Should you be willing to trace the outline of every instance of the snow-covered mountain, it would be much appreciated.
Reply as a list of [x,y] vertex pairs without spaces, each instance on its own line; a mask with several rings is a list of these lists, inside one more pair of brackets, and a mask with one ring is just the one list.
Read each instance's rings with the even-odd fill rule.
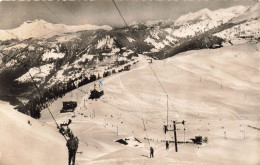
[[245,12],[241,14],[237,17],[232,20],[233,23],[239,23],[239,22],[247,20],[248,21],[255,19],[259,19],[260,15],[260,3],[257,3],[257,4],[248,8]]
[[259,41],[260,35],[260,19],[259,21],[260,15],[260,3],[259,3],[252,7],[248,7],[247,10],[238,16],[234,18],[230,21],[230,22],[235,25],[231,27],[219,32],[220,33],[213,34],[224,39],[230,43],[235,44],[249,42],[251,41],[249,40],[254,38]]
[[[190,41],[197,44],[199,40],[200,43],[206,42],[211,35],[214,39],[214,36],[223,39],[222,43],[226,45],[231,44],[253,42],[258,42],[260,35],[259,14],[260,8],[258,2],[255,6],[236,6],[225,9],[220,9],[213,11],[207,9],[203,9],[196,12],[186,14],[180,17],[174,21],[166,20],[168,21],[153,21],[143,24],[150,28],[147,36],[145,36],[144,41],[153,47],[149,52],[165,54],[160,58],[170,56],[172,52],[169,47],[177,47],[186,43]],[[202,47],[200,46],[194,47],[189,44],[188,45],[193,49],[197,49]],[[205,43],[206,47],[211,47],[212,43]],[[215,45],[220,43],[214,43]],[[166,51],[171,53],[165,53]]]
[[[250,21],[254,19],[260,20],[259,19],[259,13],[260,9],[259,7],[259,3],[254,6],[250,7],[240,6],[236,6],[225,9],[220,9],[213,11],[210,10],[205,8],[199,11],[193,13],[189,13],[178,18],[171,27],[166,29],[169,33],[177,37],[181,38],[194,36],[208,31],[230,23],[238,24],[245,21]],[[253,32],[256,29],[252,29]]]
[[55,35],[59,35],[64,33],[81,31],[86,30],[95,30],[99,29],[108,30],[112,30],[112,27],[105,25],[104,26],[88,25],[89,24],[83,25],[72,26],[61,24],[54,24],[47,22],[43,20],[36,20],[32,21],[29,21],[25,22],[17,28],[9,30],[0,30],[0,40],[19,39],[21,40],[31,38],[47,38],[51,37]]
[[[233,164],[259,164],[259,146],[259,131],[257,127],[259,123],[259,96],[260,91],[259,66],[259,32],[259,3],[251,7],[238,6],[214,11],[206,9],[184,15],[175,21],[171,20],[150,21],[145,23],[134,23],[126,28],[114,28],[107,26],[94,26],[90,25],[72,26],[48,23],[42,20],[24,23],[16,29],[0,31],[0,96],[6,96],[6,100],[14,105],[18,105],[18,110],[35,118],[40,118],[40,121],[20,113],[0,104],[0,131],[4,135],[0,137],[1,157],[0,164],[65,164],[67,159],[67,152],[65,141],[55,128],[55,124],[50,116],[48,107],[59,124],[63,123],[69,119],[73,120],[71,126],[73,133],[78,136],[80,143],[76,161],[80,164],[122,164],[126,162],[150,164]],[[165,144],[161,140],[172,140],[169,134],[165,135],[162,130],[162,126],[166,123],[166,110],[169,104],[169,120],[187,121],[186,132],[182,130],[182,125],[178,125],[178,140],[193,138],[198,135],[209,138],[209,143],[197,148],[192,144],[180,144],[180,150],[176,154],[173,147],[165,152]],[[73,101],[77,101],[77,107],[74,113],[60,114],[63,101]],[[89,92],[93,87],[105,90],[104,94],[98,100],[89,100]],[[155,159],[146,159],[151,144],[154,148],[156,154]],[[128,140],[128,145],[124,146],[114,141],[120,139]],[[142,130],[144,122],[147,129],[146,133]],[[102,81],[104,85],[99,85],[98,78]],[[146,135],[151,139],[148,145]],[[153,77],[155,72],[159,78]],[[167,91],[168,99],[163,91]],[[52,151],[53,146],[58,152]],[[18,133],[15,137],[13,132]],[[38,88],[41,93],[39,97]]]
[[250,7],[238,6],[237,6],[225,9],[217,9],[219,10],[212,11],[208,9],[203,9],[199,11],[194,13],[190,13],[182,16],[177,19],[174,24],[176,26],[180,26],[182,27],[178,28],[172,32],[175,36],[180,37],[194,36],[194,35],[205,32],[209,30],[217,27],[226,23],[244,13]]
[[[143,54],[151,57],[155,59],[164,59],[184,51],[207,48],[214,48],[228,45],[246,43],[250,42],[253,43],[259,42],[260,33],[259,24],[259,2],[253,7],[237,6],[225,9],[220,9],[213,11],[206,9],[184,15],[174,21],[172,20],[149,21],[145,23],[134,23],[126,28],[114,28],[107,26],[94,26],[90,25],[74,26],[70,26],[58,24],[52,24],[42,20],[37,20],[30,22],[26,22],[16,29],[0,31],[0,37],[5,38],[10,40],[0,41],[0,72],[1,86],[2,93],[17,95],[23,93],[23,97],[30,99],[34,97],[31,93],[38,94],[30,88],[32,82],[30,74],[34,76],[34,81],[39,85],[42,91],[44,91],[60,83],[66,84],[73,81],[77,86],[87,78],[90,79],[91,75],[97,78],[105,77],[113,73],[121,72],[138,61],[138,54]],[[27,64],[26,69],[20,65],[21,61]],[[23,40],[27,38],[31,39]]]
[[180,17],[175,21],[175,25],[178,26],[180,26],[184,24],[192,24],[193,20],[204,21],[204,23],[208,23],[211,19],[214,22],[226,23],[232,19],[242,14],[249,9],[249,7],[241,6],[234,6],[236,7],[232,7],[225,9],[220,9],[213,11],[210,10],[206,8],[193,13],[191,13],[184,15]]

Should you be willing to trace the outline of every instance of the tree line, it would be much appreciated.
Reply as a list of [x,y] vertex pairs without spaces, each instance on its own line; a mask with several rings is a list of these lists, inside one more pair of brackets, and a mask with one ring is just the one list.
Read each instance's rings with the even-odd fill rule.
[[83,78],[78,84],[76,87],[75,81],[76,81],[79,79],[71,80],[71,78],[68,82],[64,83],[60,83],[51,87],[47,89],[42,92],[41,96],[37,96],[30,100],[28,102],[26,105],[17,107],[18,111],[19,111],[32,117],[38,119],[41,117],[41,110],[45,109],[46,108],[50,105],[50,103],[57,99],[62,97],[67,93],[79,87],[89,83],[97,80],[97,79],[96,75],[91,75],[88,79],[88,77]]
[[[19,111],[32,117],[38,119],[41,117],[41,110],[42,110],[48,107],[51,103],[59,98],[61,98],[67,93],[79,87],[97,80],[101,78],[99,74],[97,76],[93,74],[88,77],[79,76],[81,77],[72,80],[72,79],[64,83],[59,83],[49,88],[44,90],[41,94],[41,96],[37,96],[32,99],[29,100],[27,104],[20,106],[17,107],[18,111]],[[104,71],[103,75],[101,76],[105,77],[109,76],[117,72],[114,69],[111,71]],[[129,70],[130,66],[129,64],[127,67],[128,68],[124,68],[118,71],[119,72],[125,71]],[[74,82],[79,81],[77,85]],[[104,93],[98,93],[101,95]]]

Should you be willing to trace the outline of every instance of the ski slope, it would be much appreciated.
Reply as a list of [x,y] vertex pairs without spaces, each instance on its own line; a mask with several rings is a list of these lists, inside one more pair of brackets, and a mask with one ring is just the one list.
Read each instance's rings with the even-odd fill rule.
[[[1,101],[0,104],[0,134],[0,165],[47,165],[62,165],[67,164],[67,151],[65,139],[57,132],[56,128],[38,120],[34,119],[15,110],[13,110],[13,107],[8,104]],[[30,121],[30,124],[27,122]]]
[[[80,139],[79,151],[83,153],[77,155],[77,161],[78,165],[87,164],[183,164],[242,164],[254,165],[260,163],[259,155],[260,130],[252,129],[248,125],[256,127],[260,126],[259,117],[259,108],[260,86],[259,69],[260,57],[256,44],[245,44],[215,49],[195,50],[182,53],[163,61],[155,61],[149,66],[144,56],[140,56],[140,62],[129,71],[119,73],[102,79],[104,94],[99,100],[88,100],[89,90],[93,88],[94,83],[98,84],[98,81],[81,87],[67,94],[49,106],[59,124],[72,119],[71,129]],[[178,130],[177,135],[178,141],[188,141],[198,135],[208,137],[209,141],[201,146],[190,144],[179,144],[179,153],[174,152],[174,143],[170,143],[170,150],[165,151],[165,144],[160,140],[173,140],[173,131],[165,135],[162,128],[166,123],[167,101],[166,93],[169,97],[169,124],[172,129],[172,121],[186,121],[184,138],[183,125],[177,125]],[[59,114],[62,107],[62,101],[69,101],[74,100],[78,101],[78,106],[74,113]],[[139,139],[144,144],[137,147],[119,144],[114,141],[129,136]],[[144,129],[142,119],[144,120],[151,146],[155,149],[155,159],[149,159],[149,146]],[[47,110],[43,110],[41,120],[49,124],[54,125]],[[162,85],[158,83],[158,78]]]
[[[180,164],[243,164],[254,165],[260,162],[258,155],[260,151],[259,146],[260,131],[247,126],[257,127],[260,125],[259,118],[259,102],[260,90],[259,65],[260,61],[259,44],[245,44],[210,50],[198,50],[181,53],[164,61],[155,61],[149,66],[144,55],[139,57],[140,62],[129,71],[119,73],[106,78],[102,81],[105,94],[99,100],[88,100],[89,90],[93,87],[94,83],[83,86],[67,94],[53,103],[50,108],[59,124],[72,119],[71,129],[79,137],[80,141],[77,157],[77,164],[81,165],[88,164]],[[1,155],[0,164],[8,165],[19,164],[66,164],[68,156],[65,139],[59,134],[52,119],[47,110],[44,110],[40,121],[12,110],[14,108],[1,103],[0,120],[0,149]],[[184,138],[183,125],[177,125],[178,130],[177,137],[179,141],[188,141],[196,135],[200,135],[209,139],[208,143],[198,146],[191,144],[178,144],[179,152],[175,152],[173,143],[170,143],[170,150],[165,151],[165,144],[161,140],[172,140],[173,132],[164,134],[162,128],[166,121],[166,111],[167,107],[166,92],[169,97],[169,125],[174,120],[180,121],[186,120],[186,130]],[[76,100],[79,105],[74,113],[60,114],[62,101]],[[148,136],[151,140],[150,144],[155,150],[155,159],[149,159],[149,142],[144,138]],[[130,138],[129,145],[121,145],[114,140]],[[147,136],[144,130],[142,119],[144,120],[147,131]],[[159,83],[154,73],[159,77],[162,87]],[[142,143],[137,143],[134,138],[138,139]]]

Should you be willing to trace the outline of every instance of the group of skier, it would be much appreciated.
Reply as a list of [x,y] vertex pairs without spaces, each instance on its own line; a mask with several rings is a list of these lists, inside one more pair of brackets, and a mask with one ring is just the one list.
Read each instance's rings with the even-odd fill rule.
[[[66,145],[68,149],[68,165],[75,165],[76,154],[77,152],[79,141],[79,139],[75,136],[74,135],[71,130],[67,127],[67,131],[61,132],[64,136],[64,134],[70,138],[67,141]],[[154,158],[154,151],[153,147],[150,147],[150,158]],[[169,143],[170,142],[166,141],[166,150],[170,149],[169,148]],[[70,120],[69,124],[71,122]],[[66,125],[67,126],[70,124]]]
[[[76,136],[75,137],[71,131],[68,135],[69,135],[69,140],[68,138],[67,143],[66,145],[68,149],[69,158],[68,160],[68,164],[70,165],[72,165],[70,164],[75,165],[75,160],[78,147],[79,140],[78,139]],[[154,151],[153,147],[150,147],[150,158],[154,158]],[[169,148],[169,143],[170,142],[166,141],[166,150],[170,149]]]
[[[68,153],[69,157],[68,161],[68,165],[75,165],[75,160],[78,147],[79,141],[77,137],[73,135],[73,133],[71,132],[67,135],[69,135],[69,139],[67,141],[66,145],[68,149]],[[154,158],[154,151],[153,147],[150,147],[150,158]],[[169,148],[169,143],[170,142],[166,141],[166,150],[170,149]]]
[[[153,147],[150,147],[150,158],[154,158],[154,151]],[[169,143],[170,142],[166,141],[166,150],[170,149],[169,148]]]

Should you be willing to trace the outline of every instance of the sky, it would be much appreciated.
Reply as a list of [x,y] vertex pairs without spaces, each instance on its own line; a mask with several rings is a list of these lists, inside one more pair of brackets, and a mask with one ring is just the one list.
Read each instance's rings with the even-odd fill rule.
[[[84,24],[103,25],[108,25],[116,27],[124,26],[124,23],[114,5],[112,0],[109,0],[67,1],[17,1],[13,2],[9,1],[0,1],[0,29],[12,29],[17,27],[24,22],[29,20],[42,19],[48,22],[55,23],[60,23],[70,25],[80,25]],[[237,5],[252,6],[259,0],[115,0],[115,1],[126,21],[129,25],[133,22],[145,22],[151,20],[160,20],[175,19],[184,14],[197,11],[204,8],[207,8],[211,10],[215,10],[221,8],[226,8]]]

